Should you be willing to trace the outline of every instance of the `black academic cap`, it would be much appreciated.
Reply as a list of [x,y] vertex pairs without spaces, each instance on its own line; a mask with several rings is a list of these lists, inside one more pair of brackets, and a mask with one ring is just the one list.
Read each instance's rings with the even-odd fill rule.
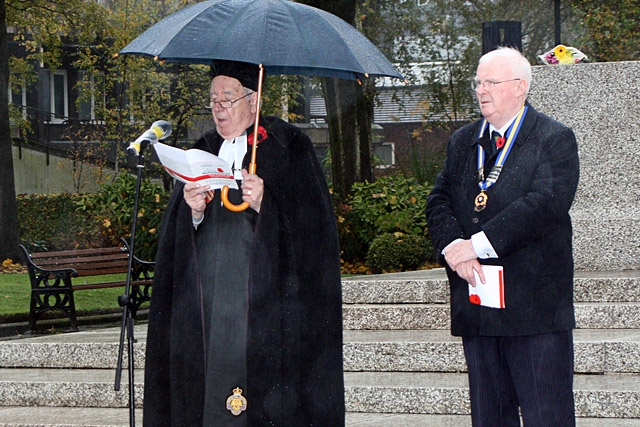
[[258,90],[259,72],[259,68],[257,65],[243,62],[226,60],[214,60],[211,65],[211,78],[222,75],[237,79],[245,87],[256,91]]

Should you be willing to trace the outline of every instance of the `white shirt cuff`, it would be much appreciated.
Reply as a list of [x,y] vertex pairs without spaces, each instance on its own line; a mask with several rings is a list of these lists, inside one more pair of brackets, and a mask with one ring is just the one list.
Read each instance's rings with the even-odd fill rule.
[[477,256],[481,259],[494,258],[499,258],[493,247],[489,241],[485,233],[482,231],[471,236],[472,245]]
[[204,215],[198,220],[197,220],[192,217],[192,223],[195,230],[197,230],[198,226],[202,223],[204,219]]

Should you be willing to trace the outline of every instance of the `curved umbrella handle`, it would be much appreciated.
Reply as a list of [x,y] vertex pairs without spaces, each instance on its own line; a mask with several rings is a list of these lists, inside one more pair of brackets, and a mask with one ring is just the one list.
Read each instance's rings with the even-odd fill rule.
[[[250,204],[247,202],[243,202],[240,204],[236,205],[231,202],[228,197],[229,187],[224,185],[221,190],[221,199],[224,206],[229,210],[233,212],[241,212],[249,208]],[[249,163],[249,173],[255,174],[257,169],[257,164],[253,163]]]
[[221,197],[223,205],[230,211],[235,212],[241,212],[245,210],[249,207],[249,202],[244,202],[238,205],[234,205],[233,203],[229,201],[228,197],[229,187],[225,185],[221,190]]

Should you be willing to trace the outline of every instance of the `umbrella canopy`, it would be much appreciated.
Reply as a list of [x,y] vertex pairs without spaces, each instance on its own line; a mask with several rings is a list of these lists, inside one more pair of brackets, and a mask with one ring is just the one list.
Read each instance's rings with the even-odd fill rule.
[[239,61],[262,65],[268,74],[295,74],[356,79],[371,76],[403,77],[374,45],[350,24],[325,11],[305,5],[285,0],[208,0],[180,10],[154,25],[121,50],[119,54],[139,54],[152,56],[164,61],[210,65],[214,59]]

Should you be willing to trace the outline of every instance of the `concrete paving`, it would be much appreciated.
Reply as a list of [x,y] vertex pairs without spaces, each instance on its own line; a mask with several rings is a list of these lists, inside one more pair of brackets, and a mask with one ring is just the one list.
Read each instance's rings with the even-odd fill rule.
[[[0,407],[0,427],[123,427],[130,426],[129,413],[127,408],[112,409],[108,408],[36,408],[12,407]],[[469,415],[435,415],[413,414],[384,414],[346,413],[346,427],[471,427],[471,420]],[[640,427],[640,420],[609,419],[603,418],[577,418],[576,423],[577,427]],[[142,426],[142,410],[135,410],[135,427]],[[76,423],[79,419],[83,420],[83,424]]]

